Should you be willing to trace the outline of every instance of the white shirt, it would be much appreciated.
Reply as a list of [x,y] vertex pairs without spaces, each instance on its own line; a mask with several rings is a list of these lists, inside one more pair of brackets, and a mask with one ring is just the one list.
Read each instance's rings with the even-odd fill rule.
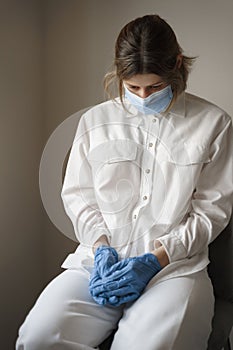
[[76,236],[81,244],[75,254],[71,254],[62,267],[75,267],[83,257],[91,254],[93,244],[103,233],[107,236],[111,246],[115,247],[122,258],[130,256],[140,255],[153,250],[159,242],[164,246],[171,263],[161,271],[160,275],[169,276],[187,274],[203,269],[208,263],[208,244],[215,239],[227,224],[231,216],[233,191],[233,139],[231,118],[221,109],[209,102],[187,93],[182,93],[168,113],[157,115],[144,115],[125,100],[125,110],[120,101],[108,101],[91,108],[81,117],[68,162],[62,193],[64,207],[73,224]]

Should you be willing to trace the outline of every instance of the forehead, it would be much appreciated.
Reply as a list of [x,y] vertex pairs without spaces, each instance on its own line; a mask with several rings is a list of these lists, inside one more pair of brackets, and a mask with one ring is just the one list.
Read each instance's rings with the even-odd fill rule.
[[125,79],[124,82],[131,85],[137,86],[144,87],[157,84],[162,82],[162,78],[159,76],[155,74],[137,74],[128,79]]

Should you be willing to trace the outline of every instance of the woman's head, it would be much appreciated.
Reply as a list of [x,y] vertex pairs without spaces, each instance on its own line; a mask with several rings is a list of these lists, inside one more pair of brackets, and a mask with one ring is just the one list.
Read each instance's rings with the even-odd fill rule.
[[194,58],[190,58],[182,55],[182,50],[177,41],[175,34],[170,26],[162,19],[157,15],[146,15],[130,22],[122,28],[116,41],[115,48],[115,58],[114,62],[115,70],[106,76],[105,81],[105,86],[107,90],[111,82],[117,79],[121,101],[123,94],[123,82],[132,78],[133,76],[141,74],[157,74],[165,84],[170,84],[172,88],[175,99],[181,92],[185,90],[189,71],[191,67]]

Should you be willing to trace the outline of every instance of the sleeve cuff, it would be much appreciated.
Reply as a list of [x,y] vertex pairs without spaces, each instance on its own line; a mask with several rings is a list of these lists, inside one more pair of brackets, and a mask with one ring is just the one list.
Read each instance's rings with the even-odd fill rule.
[[100,237],[104,235],[105,237],[106,235],[109,245],[111,244],[111,236],[109,231],[105,228],[94,228],[96,229],[92,229],[94,230],[90,232],[90,242],[92,246],[93,246]]
[[170,262],[175,262],[175,261],[183,259],[187,257],[187,253],[185,248],[182,242],[175,234],[171,235],[172,234],[168,234],[166,235],[156,239],[154,243],[155,248],[157,248],[162,244],[168,256]]

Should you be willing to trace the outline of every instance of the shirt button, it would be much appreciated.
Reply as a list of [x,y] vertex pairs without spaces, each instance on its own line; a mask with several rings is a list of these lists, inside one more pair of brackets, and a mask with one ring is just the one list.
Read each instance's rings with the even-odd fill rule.
[[149,147],[152,147],[153,145],[153,143],[151,141],[149,144]]
[[147,200],[147,196],[145,196],[144,195],[143,200]]
[[135,220],[137,217],[136,213],[133,217]]
[[147,169],[145,170],[148,175],[150,173],[150,169]]
[[155,119],[152,119],[153,124],[154,123],[158,120],[154,118]]

